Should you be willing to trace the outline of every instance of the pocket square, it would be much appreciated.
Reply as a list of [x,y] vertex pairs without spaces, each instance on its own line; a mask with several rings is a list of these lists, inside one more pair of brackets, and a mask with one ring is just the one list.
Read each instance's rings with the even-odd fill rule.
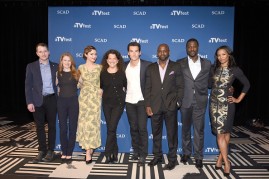
[[174,74],[174,71],[172,71],[168,74],[170,75]]

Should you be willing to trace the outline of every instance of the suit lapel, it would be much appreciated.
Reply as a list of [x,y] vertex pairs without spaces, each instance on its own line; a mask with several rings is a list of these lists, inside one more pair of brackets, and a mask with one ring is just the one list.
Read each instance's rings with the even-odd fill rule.
[[164,84],[168,77],[170,72],[171,72],[172,65],[171,67],[170,59],[167,65],[167,68],[164,76],[163,83]]
[[162,84],[161,79],[159,68],[159,65],[156,61],[156,65],[154,65],[154,70],[157,72],[158,76],[157,74],[156,79],[160,82],[158,83]]
[[38,76],[36,77],[40,78],[37,80],[41,81],[42,85],[43,83],[42,82],[42,78],[41,74],[40,63],[38,59],[35,64],[36,74],[33,74]]
[[200,77],[203,73],[203,72],[205,65],[205,61],[201,58],[200,57],[201,69],[196,78],[196,79]]
[[184,66],[186,67],[184,71],[185,71],[185,75],[192,79],[193,81],[194,79],[191,73],[188,61],[188,58],[185,58],[184,61]]

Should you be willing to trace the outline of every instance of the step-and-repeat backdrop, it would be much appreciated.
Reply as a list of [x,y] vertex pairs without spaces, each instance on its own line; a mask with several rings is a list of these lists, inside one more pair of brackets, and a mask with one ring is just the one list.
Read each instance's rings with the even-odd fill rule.
[[[108,49],[115,49],[120,51],[125,61],[129,60],[127,52],[127,45],[129,42],[136,41],[140,43],[142,47],[142,53],[141,58],[154,62],[158,59],[156,55],[158,45],[162,43],[167,43],[170,47],[170,58],[175,61],[186,56],[185,42],[190,38],[194,38],[198,39],[200,44],[199,51],[199,55],[214,62],[214,53],[217,47],[221,45],[228,45],[233,49],[234,15],[234,7],[222,7],[210,6],[206,7],[198,6],[172,6],[168,7],[154,6],[150,7],[134,6],[118,7],[102,6],[77,7],[48,7],[48,30],[49,46],[51,54],[50,60],[59,62],[60,55],[64,52],[71,52],[75,58],[77,66],[85,62],[82,57],[84,48],[88,45],[92,45],[97,48],[98,58],[97,63],[100,63],[103,55]],[[120,152],[132,152],[130,132],[126,113],[125,110],[118,125],[117,134],[118,143]],[[216,138],[211,132],[210,121],[209,116],[207,111],[206,116],[204,154],[214,154],[218,153]],[[102,113],[101,124],[102,146],[96,150],[101,152],[105,150],[106,130],[106,122]],[[179,128],[178,133],[179,144],[178,149],[178,153],[182,153],[181,144],[181,124],[180,112],[178,112],[178,124]],[[149,153],[152,153],[152,137],[150,117],[148,121],[149,143]],[[165,127],[163,133],[163,151],[168,152],[166,133]],[[56,150],[60,150],[59,128],[57,128]],[[74,151],[83,151],[77,143]]]

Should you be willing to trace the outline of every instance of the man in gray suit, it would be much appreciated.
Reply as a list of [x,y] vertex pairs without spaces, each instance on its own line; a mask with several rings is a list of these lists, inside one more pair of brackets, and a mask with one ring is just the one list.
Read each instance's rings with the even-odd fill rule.
[[[33,113],[34,120],[36,124],[36,129],[39,148],[38,146],[39,154],[33,159],[33,163],[37,163],[42,161],[49,162],[54,159],[54,153],[56,134],[56,128],[57,100],[57,89],[55,81],[56,81],[56,72],[58,68],[58,64],[53,62],[49,61],[49,55],[50,53],[46,44],[44,43],[38,43],[36,46],[36,53],[39,59],[34,62],[28,64],[26,69],[25,88],[25,94],[27,106],[28,110]],[[46,119],[48,123],[48,147],[46,140],[45,123]]]
[[194,135],[193,140],[194,156],[197,168],[200,169],[203,167],[203,157],[204,137],[204,133],[205,113],[208,100],[208,84],[210,72],[211,64],[209,60],[201,58],[198,54],[199,44],[197,40],[192,38],[187,41],[186,46],[186,51],[188,56],[184,58],[177,61],[179,64],[183,74],[184,78],[184,95],[181,108],[180,109],[181,113],[182,127],[182,148],[183,154],[181,157],[181,162],[185,164],[191,156],[192,152],[191,129],[192,124],[193,128]]
[[168,155],[168,164],[165,165],[163,169],[166,170],[170,170],[174,169],[176,165],[178,165],[177,157],[178,137],[178,126],[177,119],[178,107],[180,107],[183,95],[183,89],[184,87],[182,74],[178,64],[174,62],[169,59],[170,52],[168,44],[160,44],[157,51],[158,61],[148,66],[146,73],[145,98],[147,115],[151,117],[151,122],[153,138],[153,149],[154,159],[147,164],[150,166],[154,166],[162,162],[162,142],[163,120],[165,123],[167,133],[168,147],[169,148]]

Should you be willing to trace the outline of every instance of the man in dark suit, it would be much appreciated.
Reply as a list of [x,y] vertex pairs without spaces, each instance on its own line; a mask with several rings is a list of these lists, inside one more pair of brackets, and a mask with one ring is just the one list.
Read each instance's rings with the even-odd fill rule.
[[149,117],[151,115],[151,120],[153,139],[153,149],[154,159],[148,163],[149,166],[154,166],[162,162],[162,139],[163,119],[166,127],[167,135],[169,152],[168,153],[168,164],[165,165],[163,169],[166,170],[170,170],[174,169],[176,165],[178,165],[177,157],[178,137],[177,109],[181,106],[181,101],[183,97],[183,86],[184,88],[183,77],[181,71],[178,64],[174,62],[169,59],[170,52],[168,44],[160,44],[157,51],[158,61],[148,66],[146,74],[146,84],[145,91],[146,111]]
[[[26,69],[25,88],[25,94],[27,106],[28,110],[33,113],[34,120],[36,124],[36,129],[39,148],[38,146],[39,154],[34,158],[33,163],[37,163],[43,161],[41,160],[48,162],[54,160],[54,151],[56,135],[56,119],[57,109],[56,107],[57,89],[55,81],[56,79],[56,72],[59,64],[49,61],[49,51],[47,45],[44,43],[40,43],[36,45],[36,53],[39,58],[37,61],[28,64]],[[45,119],[48,123],[48,146],[46,145]]]
[[144,60],[140,59],[141,53],[141,45],[136,42],[130,42],[127,47],[128,55],[130,59],[129,61],[125,62],[125,70],[127,81],[126,105],[126,110],[128,119],[130,126],[130,130],[132,142],[133,154],[131,160],[138,160],[139,157],[138,166],[142,166],[145,164],[145,160],[148,154],[148,138],[147,123],[148,117],[146,113],[145,108],[144,95],[146,70],[148,66],[151,62]]
[[208,82],[210,73],[211,63],[209,60],[199,57],[198,54],[199,43],[196,39],[192,38],[187,41],[186,46],[186,51],[188,56],[184,58],[177,61],[179,64],[183,74],[184,78],[184,95],[181,108],[180,109],[181,113],[182,129],[182,148],[183,154],[181,157],[181,162],[185,164],[191,156],[192,152],[191,127],[193,124],[193,129],[194,135],[193,140],[194,156],[196,163],[196,167],[199,169],[203,167],[203,158],[204,136],[204,131],[205,113],[208,100]]

